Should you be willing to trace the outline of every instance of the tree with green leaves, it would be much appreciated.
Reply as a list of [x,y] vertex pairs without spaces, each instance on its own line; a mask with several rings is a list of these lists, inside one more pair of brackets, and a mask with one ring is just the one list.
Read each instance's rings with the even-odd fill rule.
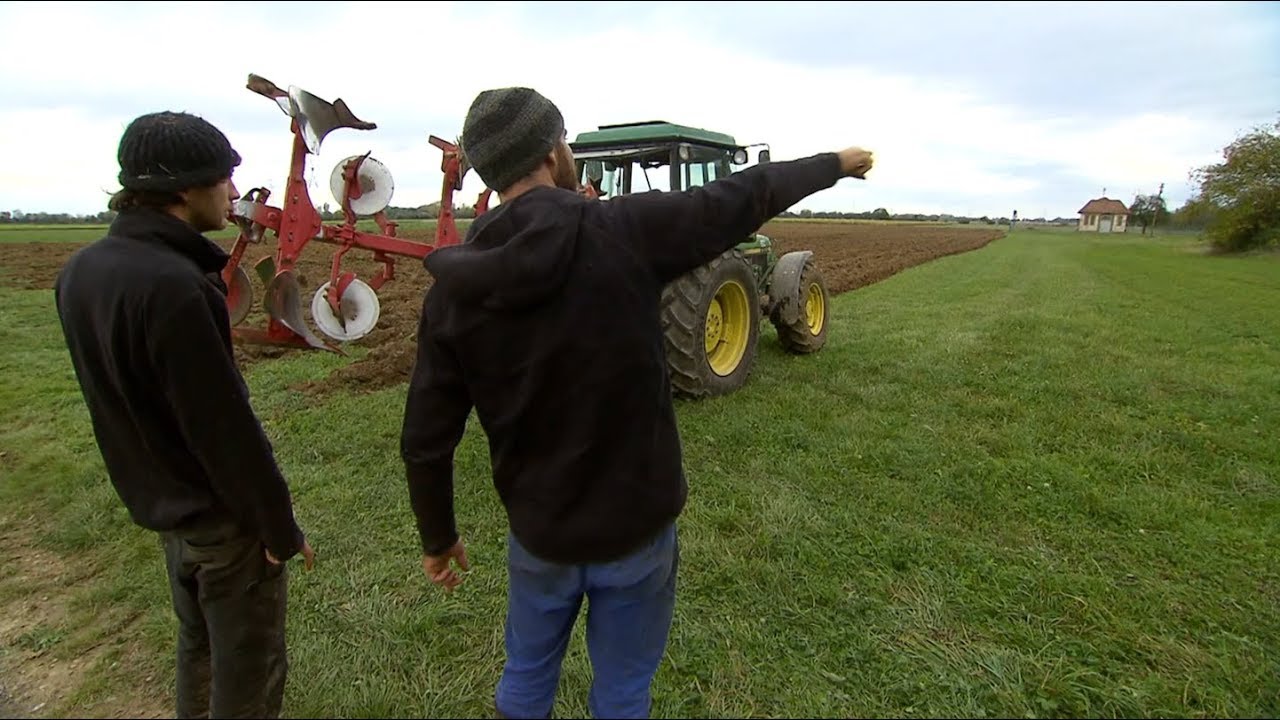
[[1192,178],[1200,183],[1200,192],[1193,206],[1201,215],[1207,212],[1213,217],[1206,226],[1206,235],[1216,249],[1227,252],[1237,252],[1280,244],[1280,120],[1272,128],[1259,127],[1235,140],[1223,150],[1223,162],[1199,168],[1192,173]]
[[1130,223],[1140,225],[1142,234],[1145,235],[1148,228],[1153,225],[1165,225],[1169,217],[1169,213],[1164,198],[1158,195],[1140,195],[1136,196],[1130,207]]

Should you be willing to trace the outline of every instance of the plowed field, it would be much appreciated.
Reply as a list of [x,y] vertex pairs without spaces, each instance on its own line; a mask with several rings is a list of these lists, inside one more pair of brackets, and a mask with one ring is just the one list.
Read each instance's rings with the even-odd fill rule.
[[[843,293],[878,281],[910,267],[941,257],[977,249],[1002,236],[1003,230],[987,227],[971,229],[925,225],[774,221],[761,230],[773,239],[779,254],[800,249],[811,249],[832,295]],[[407,380],[413,365],[417,324],[423,295],[431,280],[419,261],[403,257],[396,262],[396,277],[379,291],[381,314],[376,330],[356,343],[369,351],[362,358],[341,368],[323,383],[302,389],[317,394],[340,388],[373,390]],[[50,288],[60,267],[80,243],[0,243],[0,286],[38,289]],[[309,302],[312,291],[327,279],[333,246],[311,242],[302,258],[300,279],[305,304]],[[258,346],[237,346],[237,357],[246,366],[259,360],[302,351]],[[345,256],[343,266],[366,280],[376,274],[379,266],[354,251]],[[259,297],[246,323],[260,327],[266,322]],[[265,253],[263,248],[251,248],[245,258],[248,265]]]

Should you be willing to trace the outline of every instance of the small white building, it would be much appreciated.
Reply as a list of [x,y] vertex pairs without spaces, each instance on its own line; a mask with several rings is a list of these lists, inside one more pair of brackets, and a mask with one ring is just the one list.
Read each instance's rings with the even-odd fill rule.
[[1103,197],[1091,200],[1078,211],[1079,216],[1078,231],[1085,232],[1112,233],[1122,233],[1127,230],[1128,218],[1131,213],[1124,203],[1118,200]]

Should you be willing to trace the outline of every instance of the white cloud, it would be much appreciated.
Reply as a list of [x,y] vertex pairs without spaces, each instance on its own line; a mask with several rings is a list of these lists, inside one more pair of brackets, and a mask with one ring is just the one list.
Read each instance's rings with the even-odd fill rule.
[[[294,83],[330,100],[341,96],[357,115],[380,125],[372,132],[337,130],[327,139],[319,158],[309,158],[315,204],[329,203],[328,174],[343,157],[371,150],[396,176],[395,205],[413,206],[439,199],[441,153],[427,143],[429,133],[455,139],[471,99],[484,87],[518,84],[535,86],[561,106],[571,133],[616,121],[662,119],[728,131],[744,142],[769,142],[778,161],[859,143],[876,151],[878,165],[866,183],[846,181],[799,204],[801,208],[911,211],[1001,215],[1020,205],[1067,215],[1104,186],[1113,196],[1184,180],[1190,167],[1211,161],[1236,130],[1175,114],[1132,117],[1100,126],[1078,118],[1041,117],[1015,107],[991,105],[977,87],[961,88],[859,68],[813,68],[756,58],[749,47],[713,46],[697,29],[661,25],[662,35],[622,23],[573,37],[531,31],[503,13],[502,6],[441,3],[361,4],[162,3],[9,5],[0,11],[0,22],[10,29],[6,57],[41,59],[0,69],[0,80],[15,98],[56,87],[58,106],[0,108],[0,208],[96,213],[115,184],[115,147],[130,118],[159,108],[198,112],[225,130],[245,159],[235,178],[242,191],[259,185],[278,190],[289,166],[288,120],[271,102],[244,89],[246,75],[254,71],[285,87]],[[482,186],[471,173],[457,202],[471,203]],[[300,24],[268,25],[296,15]],[[48,51],[51,41],[76,53]],[[1063,190],[1073,175],[1079,186]]]

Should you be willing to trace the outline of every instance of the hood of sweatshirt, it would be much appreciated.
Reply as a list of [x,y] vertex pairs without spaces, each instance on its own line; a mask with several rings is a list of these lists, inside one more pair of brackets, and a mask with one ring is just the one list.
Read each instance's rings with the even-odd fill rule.
[[424,264],[436,285],[460,302],[493,310],[516,309],[536,304],[557,293],[565,283],[574,258],[584,199],[571,191],[550,187],[538,187],[483,214],[473,222],[463,243],[433,251],[426,256]]

